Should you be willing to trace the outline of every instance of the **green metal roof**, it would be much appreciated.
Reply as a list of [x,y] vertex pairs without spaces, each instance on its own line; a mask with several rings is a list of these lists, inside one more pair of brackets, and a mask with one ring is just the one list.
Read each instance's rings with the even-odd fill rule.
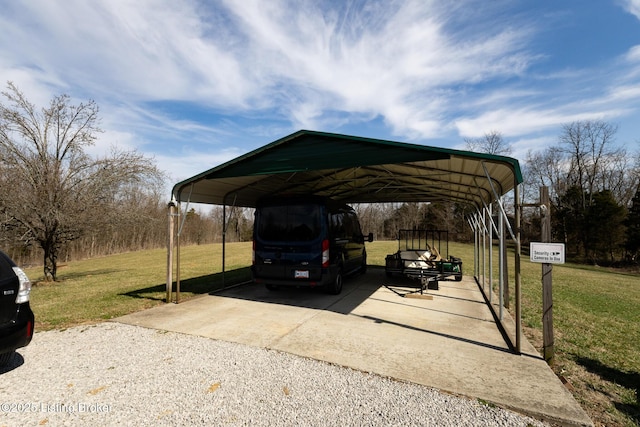
[[254,207],[258,198],[279,194],[317,194],[348,203],[405,202],[428,202],[449,200],[470,203],[479,207],[508,192],[523,181],[518,160],[508,157],[338,134],[301,130],[176,184],[173,189],[173,196],[180,202],[186,202]]

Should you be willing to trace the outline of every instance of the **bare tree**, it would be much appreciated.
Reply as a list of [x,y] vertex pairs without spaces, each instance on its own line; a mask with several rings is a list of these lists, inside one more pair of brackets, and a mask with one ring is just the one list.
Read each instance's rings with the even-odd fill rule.
[[500,132],[496,130],[492,130],[484,135],[483,137],[477,138],[465,138],[465,142],[467,150],[496,155],[501,155],[508,156],[512,154],[512,146],[506,142]]
[[568,179],[571,186],[577,186],[589,200],[582,200],[585,207],[591,204],[591,198],[597,191],[608,190],[611,182],[605,182],[606,172],[610,162],[615,158],[624,157],[623,149],[614,147],[615,137],[618,127],[606,122],[597,120],[589,121],[577,121],[564,125],[560,140],[564,151],[569,157],[570,162]]
[[0,211],[3,215],[3,227],[17,230],[24,244],[37,244],[44,252],[44,275],[47,280],[56,280],[58,255],[63,246],[83,236],[90,230],[113,227],[115,210],[110,209],[129,186],[157,185],[163,177],[151,160],[136,152],[113,150],[110,155],[95,159],[85,153],[85,148],[93,144],[100,129],[98,125],[98,107],[94,101],[72,105],[68,95],[55,96],[47,108],[38,109],[26,99],[14,84],[8,82],[8,90],[2,93],[7,102],[0,105]]
[[527,186],[535,189],[533,198],[537,199],[539,193],[537,187],[546,186],[550,189],[550,195],[552,200],[556,200],[567,191],[567,174],[568,164],[565,153],[557,147],[550,147],[544,151],[535,153],[531,151],[527,152],[525,167],[526,173],[522,174],[526,177]]
[[[493,155],[510,156],[513,152],[511,145],[504,140],[502,133],[496,130],[492,130],[480,138],[465,138],[465,141],[467,150],[489,154]],[[513,206],[513,199],[510,195],[503,199],[503,203],[507,206]]]
[[[637,166],[633,165],[633,157],[625,148],[615,145],[616,126],[606,122],[594,120],[572,122],[563,126],[559,139],[560,144],[556,147],[550,147],[539,153],[528,153],[526,171],[531,183],[550,186],[554,213],[554,230],[562,240],[573,243],[574,252],[590,259],[597,258],[596,254],[607,252],[611,259],[622,245],[623,221],[624,208],[630,207],[638,186]],[[609,242],[606,251],[602,242]],[[608,220],[602,220],[603,213]]]

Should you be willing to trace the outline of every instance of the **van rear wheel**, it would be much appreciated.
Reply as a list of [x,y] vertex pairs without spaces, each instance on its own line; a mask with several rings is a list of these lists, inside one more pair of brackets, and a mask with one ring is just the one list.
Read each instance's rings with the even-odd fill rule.
[[341,293],[343,286],[343,274],[342,269],[341,267],[338,271],[333,283],[329,284],[327,289],[330,294],[337,295]]

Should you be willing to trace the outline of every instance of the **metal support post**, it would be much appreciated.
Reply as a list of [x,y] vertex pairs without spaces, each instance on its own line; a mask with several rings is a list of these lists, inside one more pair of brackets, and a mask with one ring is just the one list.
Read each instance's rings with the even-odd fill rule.
[[492,304],[493,286],[493,229],[492,206],[490,203],[487,208],[488,212],[489,226],[487,227],[488,231],[488,247],[489,251],[488,253],[489,273],[488,271],[489,277],[488,281],[489,283],[489,303]]
[[486,275],[486,243],[487,237],[486,222],[486,211],[484,208],[482,211],[482,246],[481,250],[482,256],[481,255],[482,261],[482,272],[481,270],[482,278],[482,287],[486,294],[486,279],[485,281]]
[[499,245],[499,291],[498,289],[499,297],[499,316],[500,320],[503,320],[503,309],[505,301],[504,300],[504,286],[505,282],[504,277],[505,264],[506,262],[504,248],[505,244],[504,227],[504,220],[503,215],[499,215],[498,221],[498,225],[499,233],[498,231]]
[[[554,355],[553,309],[552,288],[552,263],[542,263],[542,280],[543,326],[543,352],[544,358],[549,365],[553,365]],[[551,240],[551,225],[550,204],[548,187],[544,186],[540,188],[541,229],[541,241],[548,244]]]
[[169,303],[172,297],[173,279],[173,259],[175,244],[174,246],[175,226],[175,215],[176,205],[173,199],[168,205],[168,237],[167,244],[168,248],[167,255],[167,265],[166,288],[166,302]]
[[516,343],[516,347],[515,351],[519,354],[521,353],[522,343],[522,324],[521,319],[522,315],[521,298],[521,217],[521,207],[519,202],[520,196],[519,185],[517,182],[514,187],[515,215],[515,242],[516,246],[514,264],[515,262],[515,299]]

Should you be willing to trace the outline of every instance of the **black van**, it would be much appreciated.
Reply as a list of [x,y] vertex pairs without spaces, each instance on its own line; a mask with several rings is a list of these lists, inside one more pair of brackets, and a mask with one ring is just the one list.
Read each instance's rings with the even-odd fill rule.
[[253,239],[253,252],[252,275],[255,283],[263,283],[270,289],[280,286],[324,286],[330,293],[339,294],[342,289],[342,282],[344,277],[355,272],[365,272],[367,264],[365,244],[365,240],[370,242],[374,239],[371,233],[365,238],[363,234],[355,211],[350,207],[327,198],[316,196],[291,196],[287,197],[266,198],[258,202],[255,212]]

